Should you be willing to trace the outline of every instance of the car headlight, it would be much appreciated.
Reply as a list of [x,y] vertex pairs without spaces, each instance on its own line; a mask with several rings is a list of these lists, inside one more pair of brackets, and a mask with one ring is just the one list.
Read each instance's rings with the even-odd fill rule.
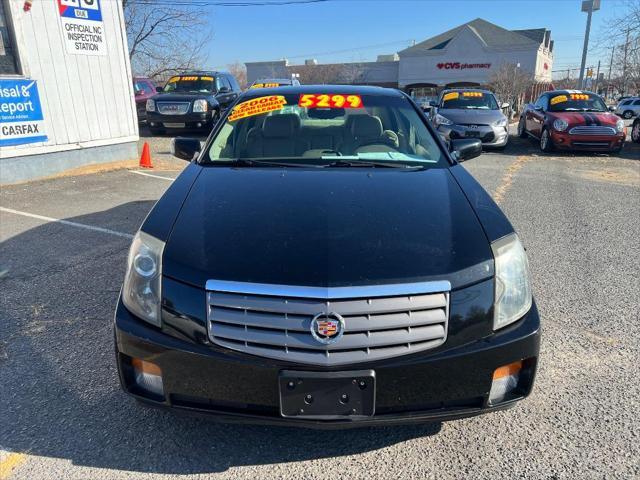
[[194,101],[193,106],[193,112],[196,113],[203,113],[207,111],[208,109],[208,105],[206,100],[202,99],[199,99]]
[[496,121],[493,125],[497,127],[507,127],[507,118],[505,117]]
[[494,331],[519,320],[532,306],[532,293],[529,274],[528,260],[524,249],[515,232],[496,241],[491,245],[495,261],[495,272],[496,279],[494,309]]
[[434,121],[436,125],[453,125],[453,122],[447,118],[439,114],[435,114]]
[[565,131],[568,127],[568,122],[562,119],[556,119],[553,123],[553,128],[557,131]]
[[155,100],[151,99],[147,99],[146,104],[146,111],[153,112],[157,111],[156,110],[156,107]]
[[624,120],[620,119],[618,119],[616,123],[616,129],[619,133],[623,132],[625,127],[625,123]]
[[134,237],[129,253],[126,273],[122,293],[122,299],[124,304],[131,313],[148,322],[157,326],[161,326],[161,290],[162,256],[165,243],[144,232],[140,231]]

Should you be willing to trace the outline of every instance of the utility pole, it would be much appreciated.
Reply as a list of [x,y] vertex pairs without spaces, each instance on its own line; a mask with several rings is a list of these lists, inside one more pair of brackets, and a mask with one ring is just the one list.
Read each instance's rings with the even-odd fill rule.
[[593,90],[596,93],[598,93],[599,76],[600,74],[601,61],[599,59],[598,63],[597,70],[594,87]]
[[614,58],[615,46],[612,47],[611,59],[609,67],[608,77],[607,86],[607,95],[605,96],[609,97],[609,93],[611,88],[611,81],[612,67]]
[[626,94],[626,87],[627,65],[627,59],[628,55],[629,43],[630,29],[628,28],[627,30],[625,43],[624,48],[623,71],[623,80],[621,96]]
[[583,0],[582,5],[582,11],[588,13],[587,20],[583,49],[579,80],[578,85],[579,89],[583,88],[584,84],[584,77],[586,61],[588,49],[592,17],[593,12],[600,9],[600,0]]

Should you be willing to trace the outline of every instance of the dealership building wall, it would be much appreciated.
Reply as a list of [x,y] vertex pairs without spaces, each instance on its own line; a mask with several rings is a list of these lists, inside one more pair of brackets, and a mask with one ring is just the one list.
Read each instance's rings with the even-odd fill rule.
[[[30,9],[26,8],[24,0],[0,0],[0,183],[11,183],[52,175],[71,168],[101,163],[129,160],[137,157],[138,128],[121,0],[34,0]],[[24,108],[25,114],[9,114],[16,108]],[[25,134],[24,130],[38,130],[31,134]],[[15,92],[25,97],[16,99]]]
[[508,64],[527,72],[538,83],[550,83],[553,61],[553,44],[550,31],[544,28],[525,30],[509,30],[481,19],[476,19],[400,51],[393,55],[380,55],[377,62],[368,62],[333,64],[318,64],[313,60],[308,60],[305,65],[290,65],[287,60],[268,62],[246,62],[248,82],[267,77],[285,77],[314,68],[335,71],[336,83],[369,84],[399,88],[411,93],[420,90],[440,90],[448,86],[465,85],[485,85],[503,65]]

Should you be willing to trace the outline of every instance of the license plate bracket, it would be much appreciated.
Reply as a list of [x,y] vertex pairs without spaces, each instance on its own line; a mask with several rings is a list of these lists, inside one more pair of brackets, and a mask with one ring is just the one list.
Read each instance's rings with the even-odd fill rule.
[[282,417],[288,417],[326,420],[365,417],[373,416],[375,410],[375,396],[376,384],[375,371],[371,370],[336,372],[306,372],[282,370],[279,375],[280,408]]
[[184,123],[174,123],[164,122],[164,127],[169,128],[185,128],[186,124]]

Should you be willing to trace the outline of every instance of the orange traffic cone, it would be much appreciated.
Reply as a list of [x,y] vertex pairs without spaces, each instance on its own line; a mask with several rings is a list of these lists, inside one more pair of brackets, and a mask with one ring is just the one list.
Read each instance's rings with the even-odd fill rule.
[[142,168],[153,168],[150,152],[149,146],[147,142],[145,142],[143,146],[142,152],[139,165]]

